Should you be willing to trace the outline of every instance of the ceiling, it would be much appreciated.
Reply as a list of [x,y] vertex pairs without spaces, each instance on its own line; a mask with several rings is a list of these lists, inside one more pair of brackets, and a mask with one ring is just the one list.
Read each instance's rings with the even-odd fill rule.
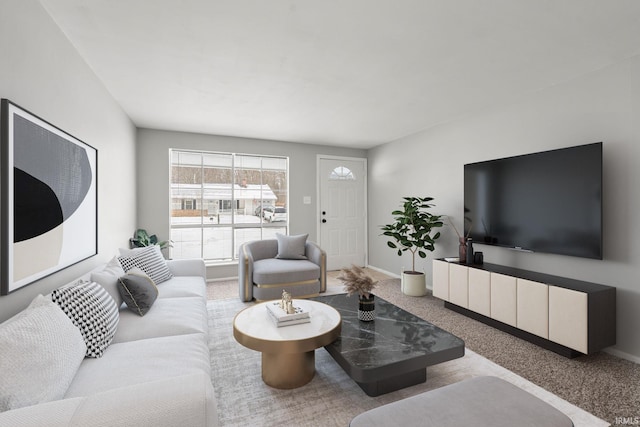
[[515,102],[532,93],[640,54],[640,0],[172,0],[39,0],[118,103],[138,127],[363,148],[369,148],[501,104]]

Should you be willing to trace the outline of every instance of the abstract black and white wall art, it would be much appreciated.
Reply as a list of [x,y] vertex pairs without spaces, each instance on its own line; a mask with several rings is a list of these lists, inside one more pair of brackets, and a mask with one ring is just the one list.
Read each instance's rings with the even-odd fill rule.
[[1,99],[1,145],[0,158],[2,169],[0,177],[1,198],[0,294],[5,295],[37,280],[97,254],[97,150],[27,111],[8,100]]

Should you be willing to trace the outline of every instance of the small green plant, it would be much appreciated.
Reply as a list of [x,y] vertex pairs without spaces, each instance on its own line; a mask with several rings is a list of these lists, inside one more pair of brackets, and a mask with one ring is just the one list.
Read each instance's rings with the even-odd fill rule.
[[130,239],[130,245],[132,248],[139,247],[144,247],[154,245],[159,245],[161,249],[168,247],[172,247],[172,244],[170,240],[158,242],[158,238],[155,234],[151,235],[144,229],[137,229],[134,233],[133,238]]
[[430,203],[434,198],[428,197],[403,197],[404,202],[402,210],[396,210],[391,213],[394,215],[394,223],[382,226],[382,234],[393,239],[387,242],[388,246],[397,250],[397,254],[401,256],[403,252],[408,251],[412,253],[412,268],[411,272],[415,272],[415,258],[416,252],[420,258],[426,258],[426,254],[425,250],[432,251],[435,249],[435,242],[440,236],[440,232],[436,232],[432,236],[432,229],[443,226],[442,216],[432,214],[427,210],[435,206]]

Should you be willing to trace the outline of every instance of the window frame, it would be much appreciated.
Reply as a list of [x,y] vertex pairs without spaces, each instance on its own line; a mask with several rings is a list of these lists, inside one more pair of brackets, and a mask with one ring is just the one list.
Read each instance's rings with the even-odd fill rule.
[[[238,231],[254,229],[259,229],[259,239],[275,238],[275,232],[281,232],[287,235],[289,231],[290,217],[289,156],[282,156],[185,149],[179,148],[169,148],[169,234],[173,237],[174,230],[187,229],[198,229],[200,237],[200,255],[208,265],[237,262],[239,241],[256,240],[239,238]],[[241,199],[237,197],[237,186],[245,182],[237,178],[244,171],[257,169],[260,173],[260,182],[261,190],[265,184],[269,190],[282,195],[285,201],[283,206],[286,210],[287,216],[285,222],[269,223],[263,216],[259,216],[259,222],[237,222],[242,202],[250,199]],[[180,205],[184,211],[188,201],[195,209],[200,211],[198,222],[180,224],[173,221],[176,202],[174,196],[174,187],[183,183],[174,183],[174,167],[179,167],[181,163],[174,163],[174,153],[189,155],[199,155],[201,164],[192,166],[200,170],[200,182],[193,182],[200,185],[198,197],[190,199],[184,198]],[[230,172],[232,181],[229,185],[231,192],[231,199],[207,200],[204,196],[206,182],[204,177],[206,155],[221,156],[229,156],[231,161]],[[211,229],[231,229],[229,247],[222,250],[231,250],[231,256],[225,256],[217,258],[205,258],[206,251],[205,233]],[[264,167],[265,159],[274,159],[278,161],[284,161],[285,187],[284,193],[280,188],[276,192],[266,184],[263,179],[265,171],[280,171],[276,168],[269,169]],[[229,212],[230,222],[221,222],[218,215],[218,221],[206,221],[212,215],[207,213],[211,205],[217,205],[219,212]],[[243,158],[260,160],[260,167],[243,167],[237,160]],[[181,256],[175,257],[174,248],[169,247],[169,257],[179,259],[188,258],[188,256]],[[264,206],[270,203],[267,199],[260,198],[257,202],[258,206]],[[252,205],[250,214],[255,210]],[[243,216],[248,214],[244,206],[245,212]],[[254,198],[252,204],[256,203]]]

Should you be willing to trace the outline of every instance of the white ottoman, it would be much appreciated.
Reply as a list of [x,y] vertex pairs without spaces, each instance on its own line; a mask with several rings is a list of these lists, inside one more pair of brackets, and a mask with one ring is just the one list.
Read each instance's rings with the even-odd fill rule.
[[357,416],[350,422],[350,427],[384,427],[394,425],[406,427],[415,426],[432,426],[445,427],[449,426],[504,427],[574,427],[571,419],[561,412],[540,399],[513,385],[496,377],[476,377],[372,409]]

